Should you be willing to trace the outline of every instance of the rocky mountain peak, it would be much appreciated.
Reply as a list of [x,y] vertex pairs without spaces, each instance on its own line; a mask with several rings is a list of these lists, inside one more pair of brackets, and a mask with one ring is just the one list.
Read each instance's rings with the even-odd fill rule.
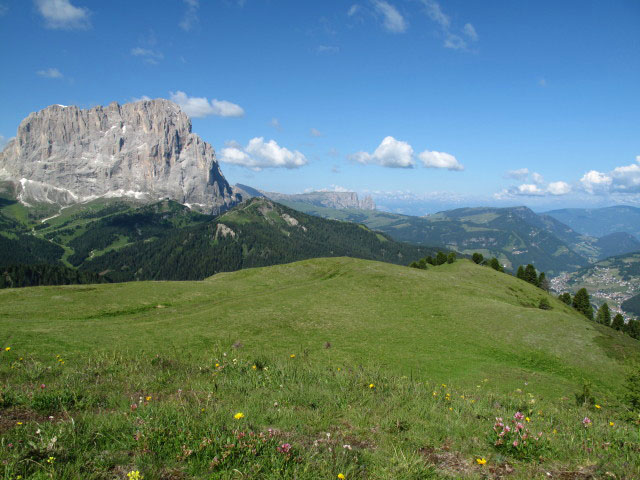
[[0,154],[0,178],[11,180],[19,184],[19,198],[24,202],[45,202],[65,205],[84,201],[99,197],[130,196],[151,200],[169,198],[208,212],[219,213],[238,201],[221,172],[212,146],[193,133],[190,119],[176,103],[163,99],[138,101],[121,105],[114,101],[108,105],[82,109],[75,106],[52,105],[25,118],[18,127],[17,135]]

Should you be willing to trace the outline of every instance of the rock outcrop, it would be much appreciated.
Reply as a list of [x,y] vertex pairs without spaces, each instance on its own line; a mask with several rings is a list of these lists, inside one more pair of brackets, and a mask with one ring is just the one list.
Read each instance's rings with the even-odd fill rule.
[[376,206],[371,196],[367,194],[362,201],[355,192],[326,192],[320,191],[301,194],[285,194],[260,191],[265,196],[277,202],[282,201],[303,202],[318,206],[337,209],[350,209],[375,210]]
[[220,213],[239,201],[221,172],[212,146],[193,133],[190,119],[175,103],[157,98],[120,105],[114,102],[105,107],[97,106],[86,110],[73,106],[53,105],[30,115],[20,123],[16,137],[9,142],[0,156],[0,179],[11,180],[17,184],[18,198],[25,203],[43,202],[67,205],[101,197],[118,197],[125,196],[151,200],[169,198],[206,212]]

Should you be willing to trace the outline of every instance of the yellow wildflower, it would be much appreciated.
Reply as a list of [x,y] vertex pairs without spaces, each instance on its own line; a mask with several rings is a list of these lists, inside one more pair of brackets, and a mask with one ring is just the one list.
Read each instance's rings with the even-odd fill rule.
[[295,354],[291,354],[290,357],[292,359],[293,359],[297,356]]
[[345,480],[346,478],[344,474],[343,473],[339,473],[337,476],[337,478],[341,480]]
[[370,383],[369,386],[370,389],[374,389],[375,387],[376,386],[372,383]]
[[239,412],[234,415],[234,419],[239,420],[245,417],[245,415],[241,412]]
[[530,422],[531,421],[529,417],[527,417],[525,418],[526,422]]
[[476,459],[476,463],[479,465],[484,465],[488,462],[487,461],[484,457],[482,458],[478,458]]
[[218,363],[217,363],[215,364],[215,368],[217,368],[221,365]]
[[601,406],[597,404],[595,406],[596,409],[601,409]]
[[614,422],[610,421],[609,424],[610,426],[614,426],[616,424]]
[[47,463],[52,464],[55,462],[55,457],[52,456],[48,457],[47,462]]
[[440,385],[443,387],[441,388],[446,388],[447,385],[445,384]]
[[257,366],[255,365],[253,365],[252,368],[253,370],[257,370]]
[[135,471],[131,471],[128,473],[127,474],[128,479],[131,480],[141,480],[145,477],[137,470]]
[[18,420],[17,425],[21,425],[24,423],[19,421]]
[[11,350],[11,347],[7,347],[6,346],[5,351],[7,351],[7,352]]

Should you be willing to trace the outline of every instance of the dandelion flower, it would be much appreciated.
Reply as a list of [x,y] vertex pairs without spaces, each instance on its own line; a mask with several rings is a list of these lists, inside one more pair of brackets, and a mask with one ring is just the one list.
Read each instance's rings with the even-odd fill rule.
[[614,422],[610,421],[609,424],[609,426],[613,426],[616,424]]
[[525,420],[526,422],[530,422],[531,421],[529,417],[526,417]]
[[145,399],[147,402],[151,401],[152,397],[150,396],[146,396]]
[[215,364],[215,368],[217,368],[221,366],[219,365],[221,364],[217,363]]
[[245,417],[245,415],[241,412],[239,412],[234,415],[234,419],[239,420]]
[[372,383],[370,383],[369,386],[370,389],[374,389],[375,387],[376,386]]
[[6,346],[5,351],[7,351],[7,352],[11,350],[11,347],[7,347]]
[[255,365],[253,365],[252,368],[253,370],[257,370],[257,366]]
[[343,473],[339,473],[337,476],[337,478],[341,480],[345,480],[346,478],[344,474]]
[[291,354],[290,357],[292,359],[293,359],[297,356],[295,354]]
[[482,458],[478,458],[476,459],[476,463],[479,465],[484,465],[488,462],[487,461],[483,456]]
[[595,408],[597,409],[601,409],[601,406],[597,404],[595,404]]
[[23,422],[18,421],[17,424],[18,425],[23,425]]

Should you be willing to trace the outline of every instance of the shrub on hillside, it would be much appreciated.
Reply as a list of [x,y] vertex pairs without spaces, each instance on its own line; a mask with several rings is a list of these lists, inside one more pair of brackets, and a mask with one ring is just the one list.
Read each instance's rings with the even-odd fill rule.
[[482,264],[484,260],[483,254],[476,252],[472,254],[472,261],[477,264]]
[[626,400],[631,410],[636,412],[640,412],[640,373],[637,372],[630,375],[627,379],[626,385],[625,386],[627,390]]
[[504,271],[504,269],[496,257],[493,257],[488,263],[488,265],[492,268],[497,271],[502,272]]
[[539,303],[539,308],[545,310],[551,310],[552,308],[549,302],[546,298],[542,298]]
[[455,262],[456,260],[456,253],[451,251],[447,257],[447,263],[451,264]]

